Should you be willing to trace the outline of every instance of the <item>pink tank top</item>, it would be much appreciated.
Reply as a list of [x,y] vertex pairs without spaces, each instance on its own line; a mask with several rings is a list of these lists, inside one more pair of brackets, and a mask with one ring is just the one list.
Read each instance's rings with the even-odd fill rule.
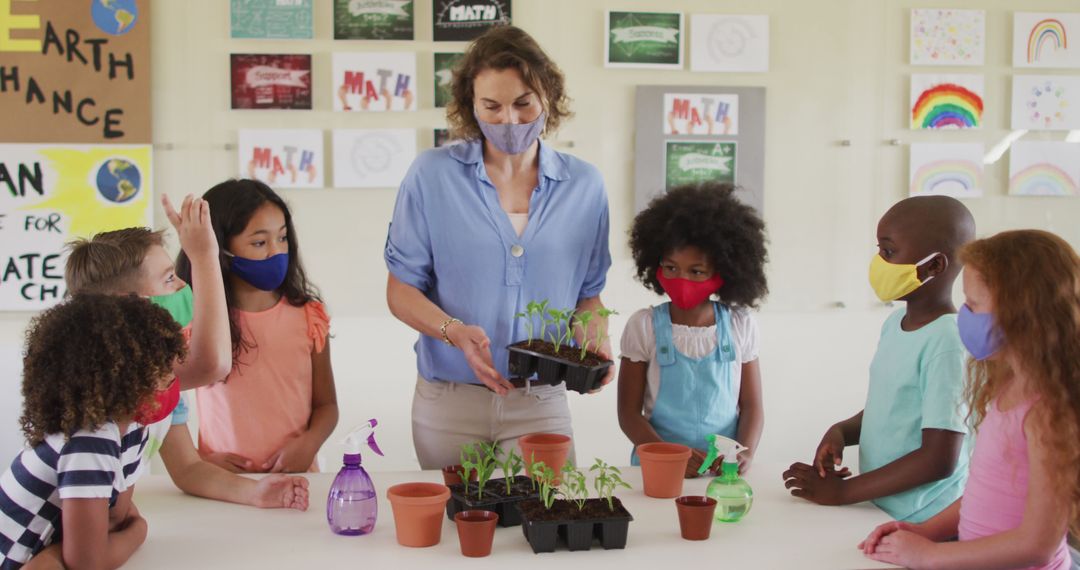
[[313,300],[302,307],[291,306],[284,298],[271,309],[257,313],[237,311],[239,324],[245,339],[254,344],[254,348],[242,353],[224,382],[198,388],[196,392],[199,417],[199,446],[202,453],[229,452],[249,458],[259,467],[289,439],[307,429],[311,414],[312,398],[312,352],[322,352],[329,329],[329,319],[322,304]]
[[[1019,527],[1022,521],[1026,503],[1029,479],[1028,446],[1023,422],[1034,401],[1025,402],[1005,412],[999,411],[996,398],[988,407],[987,413],[978,430],[974,450],[970,464],[968,481],[961,500],[959,528],[959,539],[964,542],[1000,533]],[[1050,563],[1039,568],[1045,570],[1068,570],[1070,562],[1064,534],[1059,547]]]

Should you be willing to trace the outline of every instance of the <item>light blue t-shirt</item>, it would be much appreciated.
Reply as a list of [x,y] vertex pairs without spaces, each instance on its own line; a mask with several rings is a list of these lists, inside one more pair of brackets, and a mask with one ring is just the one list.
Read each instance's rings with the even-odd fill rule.
[[146,457],[149,458],[154,456],[159,450],[172,426],[179,425],[184,425],[188,422],[189,416],[189,410],[182,394],[176,406],[169,416],[147,427],[149,435],[146,450]]
[[924,522],[961,497],[967,477],[971,438],[966,422],[967,408],[963,398],[965,351],[959,337],[956,315],[944,315],[915,331],[903,331],[900,325],[907,309],[899,309],[890,315],[883,326],[878,346],[870,368],[869,390],[863,416],[859,448],[860,472],[865,473],[882,467],[920,448],[923,429],[940,429],[967,434],[954,473],[948,477],[872,502],[899,521]]
[[[574,308],[580,300],[598,296],[604,287],[611,260],[608,245],[609,224],[607,199],[601,174],[595,167],[570,155],[557,152],[541,140],[539,148],[539,183],[530,196],[527,227],[519,238],[484,167],[481,141],[467,141],[426,151],[415,160],[400,186],[384,252],[387,268],[397,279],[420,290],[446,313],[469,324],[481,326],[490,340],[494,366],[502,375],[509,376],[507,345],[528,338],[524,321],[513,317],[531,301],[548,300],[550,308]],[[427,380],[478,383],[462,352],[431,336],[421,335],[416,345],[419,374]]]

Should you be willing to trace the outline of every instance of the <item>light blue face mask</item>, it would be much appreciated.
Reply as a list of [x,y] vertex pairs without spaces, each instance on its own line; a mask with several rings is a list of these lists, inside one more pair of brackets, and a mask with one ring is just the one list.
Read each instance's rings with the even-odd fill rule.
[[512,155],[516,155],[526,151],[539,137],[546,123],[546,112],[542,112],[538,118],[532,122],[521,124],[495,124],[486,122],[477,118],[480,129],[486,139],[502,152]]
[[965,304],[960,308],[957,318],[960,339],[972,357],[979,361],[987,359],[999,351],[1004,342],[1001,332],[996,325],[992,313],[975,313]]

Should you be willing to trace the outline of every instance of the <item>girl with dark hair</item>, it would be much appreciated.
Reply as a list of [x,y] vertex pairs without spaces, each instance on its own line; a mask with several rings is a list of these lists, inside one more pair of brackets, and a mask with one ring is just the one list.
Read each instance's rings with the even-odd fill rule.
[[751,207],[739,201],[731,184],[708,183],[675,188],[652,201],[634,220],[629,241],[640,282],[658,295],[667,294],[671,301],[637,311],[629,319],[621,339],[622,357],[618,387],[618,416],[622,430],[634,445],[663,441],[683,444],[694,450],[686,471],[687,477],[695,477],[705,457],[706,435],[719,434],[736,440],[748,448],[739,455],[740,472],[747,469],[761,435],[764,417],[758,356],[758,328],[751,311],[767,292],[764,268],[766,257],[764,223]]
[[[337,424],[338,411],[329,351],[329,318],[314,286],[310,284],[302,267],[296,235],[288,206],[272,189],[257,180],[228,180],[208,190],[202,197],[210,206],[212,227],[219,243],[233,349],[233,368],[224,382],[197,390],[199,417],[199,452],[208,460],[235,472],[293,472],[315,470],[316,453]],[[191,264],[183,252],[177,259],[177,274],[186,281]]]

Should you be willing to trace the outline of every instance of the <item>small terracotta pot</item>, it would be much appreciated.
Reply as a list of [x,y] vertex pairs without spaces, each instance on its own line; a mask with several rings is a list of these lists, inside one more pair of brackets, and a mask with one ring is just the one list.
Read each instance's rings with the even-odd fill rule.
[[[463,483],[462,477],[463,471],[463,467],[460,465],[450,465],[442,468],[442,475],[444,480],[444,484],[448,486]],[[478,481],[478,474],[476,470],[471,470],[469,479],[472,481]]]
[[417,547],[433,546],[440,542],[444,509],[450,497],[450,489],[444,485],[435,483],[412,482],[391,486],[386,492],[392,507],[397,540],[402,546]]
[[548,467],[552,468],[558,481],[561,470],[567,459],[572,441],[569,436],[559,434],[538,433],[522,436],[517,440],[525,463],[526,474],[531,477],[531,466],[533,462],[544,462]]
[[686,467],[692,451],[689,447],[680,444],[663,442],[656,442],[639,445],[636,450],[641,464],[644,492],[648,496],[658,498],[674,498],[681,495]]
[[499,518],[498,514],[494,512],[481,510],[470,510],[456,513],[454,517],[458,532],[460,546],[462,554],[467,557],[486,557],[491,553],[494,534]]
[[688,540],[705,540],[709,538],[713,522],[713,518],[717,503],[715,499],[703,496],[683,496],[675,499],[677,508],[682,538]]

